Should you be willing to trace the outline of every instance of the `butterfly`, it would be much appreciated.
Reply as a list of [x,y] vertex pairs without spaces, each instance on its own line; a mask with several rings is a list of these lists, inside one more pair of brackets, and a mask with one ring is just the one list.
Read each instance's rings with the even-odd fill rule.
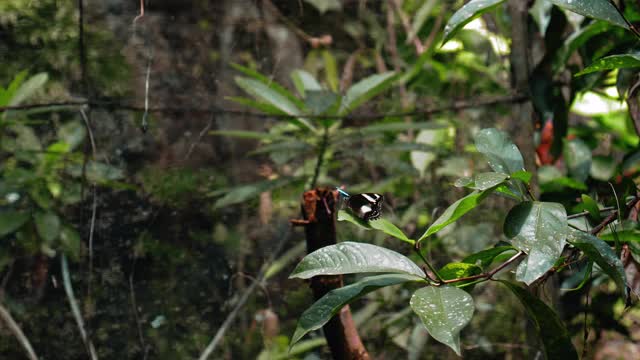
[[381,194],[373,193],[365,193],[350,195],[340,188],[336,188],[341,195],[346,199],[346,205],[360,218],[365,221],[378,219],[381,214],[382,205],[384,198]]

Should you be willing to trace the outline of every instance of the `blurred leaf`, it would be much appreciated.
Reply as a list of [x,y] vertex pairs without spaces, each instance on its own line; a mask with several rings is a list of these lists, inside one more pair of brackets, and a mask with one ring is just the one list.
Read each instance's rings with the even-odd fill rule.
[[16,74],[10,84],[4,90],[0,85],[0,106],[8,106],[10,100],[14,97],[16,92],[28,74],[29,73],[25,70]]
[[248,76],[252,79],[256,80],[260,82],[283,97],[287,98],[290,102],[294,103],[297,108],[302,108],[304,105],[301,100],[297,98],[288,90],[276,82],[272,79],[267,77],[260,73],[255,70],[249,68],[238,64],[232,63],[231,65],[235,70],[239,71]]
[[43,181],[38,181],[29,187],[29,194],[32,199],[39,207],[46,210],[52,207],[54,199],[53,199],[51,194]]
[[630,29],[624,19],[612,4],[607,0],[582,0],[578,1],[574,0],[549,0],[554,4],[560,7],[587,17],[593,18],[605,21],[624,28]]
[[578,355],[575,348],[572,343],[570,335],[562,322],[556,313],[543,302],[539,299],[535,297],[527,290],[509,282],[501,280],[498,280],[510,289],[521,302],[530,318],[534,323],[538,337],[542,341],[547,359],[561,359],[565,360],[578,359]]
[[60,234],[61,221],[59,217],[55,213],[51,212],[38,212],[34,214],[34,219],[37,231],[40,236],[46,243],[50,243],[54,240],[57,239]]
[[470,321],[473,315],[474,309],[474,302],[472,297],[465,291],[451,286],[439,286],[441,287],[428,286],[417,290],[413,295],[410,301],[410,305],[413,310],[419,317],[429,333],[432,337],[450,347],[460,356],[460,340],[459,333]]
[[38,73],[22,83],[8,103],[9,106],[15,106],[21,104],[25,100],[31,97],[39,90],[44,86],[48,79],[48,75],[45,73]]
[[594,179],[602,181],[607,181],[612,178],[615,174],[617,169],[617,165],[613,158],[609,156],[593,156],[591,164],[590,175]]
[[504,227],[504,233],[511,241],[514,247],[527,253],[527,258],[517,267],[516,279],[529,285],[552,267],[561,254],[564,247],[568,228],[566,211],[562,204],[546,202],[524,202],[517,205],[510,210],[505,220]]
[[73,150],[79,145],[83,142],[86,135],[86,128],[81,122],[77,121],[69,121],[58,128],[58,137],[69,146],[69,150]]
[[346,92],[343,98],[340,115],[346,115],[370,99],[384,91],[390,88],[396,79],[397,78],[393,72],[387,72],[385,73],[372,75],[351,86]]
[[[327,82],[331,91],[335,93],[339,92],[339,79],[337,65],[335,58],[330,51],[325,49],[326,50],[322,50],[322,55],[324,62],[324,68]],[[358,107],[354,106],[353,108]]]
[[60,241],[61,247],[64,253],[69,256],[73,260],[79,260],[80,256],[80,252],[81,240],[79,233],[73,228],[67,225],[62,225],[60,232]]
[[505,132],[492,128],[488,128],[480,131],[475,137],[475,144],[478,151],[486,156],[489,164],[494,171],[499,173],[510,174],[524,170],[524,162],[521,154],[518,148],[509,138]]
[[[472,263],[458,262],[453,262],[447,264],[438,270],[438,274],[445,280],[449,280],[478,275],[482,273],[482,269],[476,265]],[[462,281],[450,284],[453,286],[459,287],[472,281],[471,279],[466,281]]]
[[570,229],[568,241],[574,246],[582,250],[587,257],[598,265],[616,284],[618,288],[623,294],[627,298],[627,282],[625,270],[621,260],[607,243],[593,235],[588,233],[572,229]]
[[235,83],[247,93],[259,100],[267,103],[275,107],[289,115],[296,116],[303,115],[301,109],[287,97],[274,90],[260,81],[242,77],[235,77]]
[[30,216],[28,212],[11,210],[0,211],[0,238],[12,233],[16,231],[20,228],[29,220]]
[[292,346],[296,343],[305,335],[311,331],[319,329],[323,326],[346,305],[371,292],[383,287],[405,283],[405,282],[426,281],[422,278],[406,274],[386,274],[367,277],[353,284],[340,288],[332,290],[317,301],[302,314],[299,320],[294,334],[289,345]]
[[582,289],[587,282],[591,280],[591,276],[593,268],[593,261],[588,261],[581,269],[570,276],[564,279],[560,287],[562,291],[576,291]]
[[210,131],[209,134],[212,135],[226,136],[244,139],[269,140],[285,140],[286,136],[282,136],[265,132],[252,131],[234,130],[217,130],[215,131]]
[[[124,178],[124,174],[122,170],[110,165],[93,161],[89,161],[86,165],[85,174],[89,182],[101,184],[107,183],[113,181],[119,180]],[[66,168],[69,174],[75,177],[79,177],[83,176],[83,164],[77,164]],[[54,196],[58,196],[55,193]]]
[[444,29],[444,32],[442,44],[446,43],[449,40],[461,29],[469,22],[501,4],[505,0],[471,0],[461,8],[457,10],[447,23]]
[[585,194],[582,194],[581,196],[584,207],[589,213],[593,220],[597,222],[600,222],[601,218],[600,210],[596,201],[594,200],[589,196]]
[[460,199],[447,208],[444,212],[426,231],[419,239],[419,242],[441,230],[448,225],[454,222],[471,210],[478,206],[483,199],[492,192],[492,189],[484,191],[475,191]]
[[564,42],[563,47],[557,53],[556,59],[554,65],[556,69],[565,66],[570,56],[580,47],[596,35],[609,31],[611,27],[608,22],[600,21],[595,21],[588,24],[587,25],[571,34]]
[[298,93],[303,97],[306,97],[306,91],[320,91],[324,90],[318,81],[311,74],[306,71],[298,69],[299,70],[295,70],[291,73],[291,77]]
[[409,130],[421,130],[419,129],[436,130],[448,129],[452,126],[447,123],[429,121],[427,122],[403,122],[381,123],[364,126],[354,130],[356,132],[363,134],[376,134],[386,132],[399,132]]
[[[319,115],[332,114],[328,110],[332,108],[337,109],[336,103],[340,100],[340,97],[334,93],[330,91],[324,90],[309,90],[306,94],[306,98],[305,105],[312,115]],[[332,118],[327,120],[333,120]]]
[[588,178],[591,166],[591,150],[581,139],[575,139],[565,142],[564,151],[565,162],[566,162],[570,175],[578,181],[583,182]]
[[[425,0],[422,4],[418,10],[417,10],[412,22],[411,27],[411,36],[414,36],[419,33],[422,27],[428,18],[432,11],[434,7],[438,2],[437,0]],[[409,35],[409,37],[407,37],[407,41],[411,40]]]
[[509,175],[513,179],[517,179],[527,184],[529,184],[530,181],[532,177],[531,173],[524,170],[520,170],[522,171],[517,171]]
[[[449,140],[449,128],[442,128],[440,129],[424,129],[419,132],[415,140],[419,144],[424,144],[435,148],[444,147],[444,144]],[[428,167],[437,157],[437,153],[434,151],[411,151],[410,156],[411,162],[415,169],[423,176]]]
[[463,263],[474,264],[478,264],[483,269],[487,268],[493,261],[497,256],[507,251],[513,251],[516,249],[511,246],[499,246],[489,249],[483,250],[479,252],[468,256],[462,260]]
[[281,178],[281,179],[259,182],[255,183],[232,188],[225,191],[227,193],[215,202],[214,207],[216,209],[247,201],[248,200],[257,197],[260,193],[281,187],[293,181],[293,178]]
[[[255,109],[265,114],[279,116],[284,115],[288,115],[286,112],[273,105],[269,103],[262,102],[242,97],[225,97],[225,99],[237,103],[246,107]],[[293,121],[293,118],[287,120]]]
[[408,258],[394,251],[371,244],[351,242],[344,242],[324,247],[313,252],[305,257],[296,267],[289,278],[296,278],[307,279],[319,275],[333,275],[353,273],[363,273],[378,272],[407,274],[424,277],[424,272]]

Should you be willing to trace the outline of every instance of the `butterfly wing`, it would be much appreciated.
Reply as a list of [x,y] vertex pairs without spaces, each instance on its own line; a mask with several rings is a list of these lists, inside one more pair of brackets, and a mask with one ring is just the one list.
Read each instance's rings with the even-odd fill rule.
[[366,221],[370,220],[374,220],[380,217],[381,213],[382,205],[384,199],[382,195],[374,193],[364,193],[350,196],[347,201],[348,206],[357,216]]

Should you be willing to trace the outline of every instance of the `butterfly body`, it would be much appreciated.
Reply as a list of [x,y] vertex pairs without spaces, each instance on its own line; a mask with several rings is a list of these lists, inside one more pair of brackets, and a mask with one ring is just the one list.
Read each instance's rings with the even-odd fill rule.
[[384,198],[382,195],[375,193],[366,193],[350,195],[340,189],[340,193],[344,196],[347,196],[346,204],[357,216],[366,221],[378,219],[381,215],[382,205]]

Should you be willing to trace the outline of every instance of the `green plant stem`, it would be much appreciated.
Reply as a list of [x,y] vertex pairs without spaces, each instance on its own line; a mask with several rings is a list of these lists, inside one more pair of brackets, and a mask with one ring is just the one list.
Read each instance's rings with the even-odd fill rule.
[[318,150],[318,155],[315,169],[310,188],[313,189],[315,188],[321,170],[325,152],[328,146],[328,127],[324,125],[324,129],[320,146]]
[[423,255],[420,250],[420,248],[416,242],[413,248],[413,249],[427,266],[430,270],[432,272],[433,272],[439,282],[440,283],[444,283],[445,281],[436,270],[430,263]]

